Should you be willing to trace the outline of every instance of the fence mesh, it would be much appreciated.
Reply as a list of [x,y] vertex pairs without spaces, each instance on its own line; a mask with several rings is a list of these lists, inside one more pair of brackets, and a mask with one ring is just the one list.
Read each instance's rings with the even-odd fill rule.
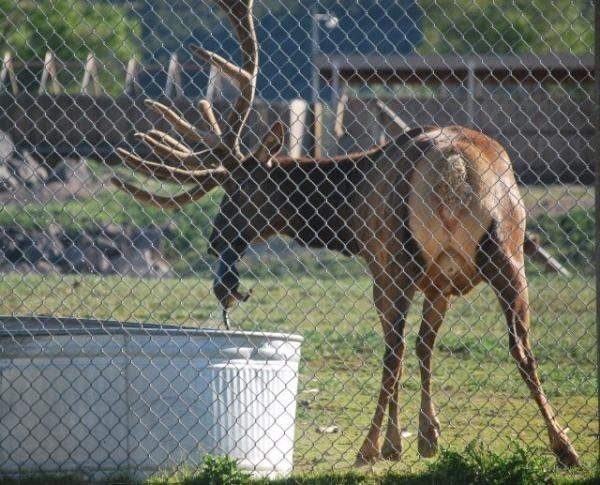
[[401,460],[400,469],[417,470],[441,447],[460,450],[476,442],[504,454],[516,445],[545,456],[554,452],[563,464],[595,464],[598,438],[595,317],[593,91],[594,1],[461,0],[314,2],[210,0],[0,1],[3,29],[0,107],[0,404],[0,475],[17,476],[35,472],[97,476],[148,475],[198,465],[208,455],[232,455],[244,468],[266,476],[350,468],[356,463]]

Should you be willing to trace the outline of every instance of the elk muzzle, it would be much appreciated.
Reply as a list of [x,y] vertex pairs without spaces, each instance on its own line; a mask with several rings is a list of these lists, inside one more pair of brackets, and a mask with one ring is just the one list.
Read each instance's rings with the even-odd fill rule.
[[228,311],[235,301],[246,301],[250,295],[249,293],[241,293],[239,290],[239,271],[237,270],[236,263],[240,257],[239,253],[230,247],[220,253],[217,269],[213,283],[213,291],[223,310],[223,320],[226,328],[230,329],[230,323]]

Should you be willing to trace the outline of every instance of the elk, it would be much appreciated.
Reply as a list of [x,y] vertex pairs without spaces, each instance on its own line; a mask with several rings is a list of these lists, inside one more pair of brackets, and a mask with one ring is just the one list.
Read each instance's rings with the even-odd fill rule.
[[[552,451],[562,466],[575,466],[580,458],[556,418],[541,385],[529,339],[530,323],[527,280],[524,271],[525,212],[508,154],[499,143],[479,132],[460,126],[437,127],[430,126],[411,129],[398,138],[363,152],[330,158],[292,158],[279,155],[285,131],[280,123],[275,123],[256,148],[248,153],[242,151],[241,135],[253,102],[258,71],[258,49],[252,10],[253,0],[218,0],[219,5],[227,14],[240,43],[241,65],[193,45],[191,49],[238,82],[239,95],[226,117],[226,124],[220,123],[209,102],[201,101],[199,105],[207,130],[201,131],[165,105],[147,99],[147,105],[164,116],[183,137],[204,147],[197,152],[172,135],[156,130],[135,134],[154,150],[152,161],[120,148],[121,159],[134,170],[162,181],[191,186],[173,197],[154,194],[115,175],[113,184],[138,199],[169,210],[198,200],[218,185],[225,191],[209,242],[210,252],[219,258],[212,289],[222,307],[225,326],[229,326],[228,310],[234,301],[248,298],[240,292],[236,264],[252,242],[279,233],[310,247],[324,247],[363,259],[373,278],[373,300],[382,326],[385,345],[380,392],[368,433],[358,453],[357,463],[364,464],[380,459],[399,459],[402,451],[398,396],[405,349],[404,331],[406,314],[416,291],[424,292],[423,314],[415,350],[420,364],[421,392],[418,433],[418,451],[424,458],[437,453],[440,425],[431,395],[432,354],[436,337],[453,296],[464,295],[481,281],[492,285],[508,325],[509,350],[545,421]],[[380,444],[386,410],[388,418],[382,445]]]

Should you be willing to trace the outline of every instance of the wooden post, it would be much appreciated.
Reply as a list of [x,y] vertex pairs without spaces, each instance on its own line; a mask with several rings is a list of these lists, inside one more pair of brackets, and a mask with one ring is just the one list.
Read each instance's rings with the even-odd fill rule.
[[525,239],[524,246],[524,252],[534,260],[544,264],[546,271],[556,273],[562,274],[563,276],[570,277],[570,272],[544,249],[539,244],[535,237],[527,232]]
[[101,94],[101,90],[100,85],[98,79],[98,67],[96,59],[93,53],[89,53],[87,59],[83,78],[81,86],[81,94],[91,96],[98,96]]
[[303,144],[308,108],[308,102],[302,99],[294,99],[289,104],[289,128],[288,155],[294,158],[300,158],[303,154]]
[[334,133],[337,141],[345,134],[344,122],[344,118],[348,100],[347,94],[343,93],[337,99],[336,103],[335,108]]
[[129,60],[127,67],[124,90],[125,94],[133,96],[135,95],[139,87],[137,80],[138,75],[140,66],[136,59],[133,58]]
[[42,95],[46,92],[48,83],[50,80],[50,93],[57,96],[61,90],[57,77],[57,70],[56,59],[52,51],[48,51],[45,56],[44,64],[39,87],[38,94]]
[[[179,63],[177,54],[173,54],[170,59],[169,64],[167,75],[167,79],[165,89],[165,94],[167,98],[179,97],[183,96],[182,80],[181,73],[181,67]],[[171,94],[174,90],[174,96]]]
[[316,101],[313,106],[314,119],[313,122],[313,140],[314,144],[313,151],[313,157],[317,158],[321,158],[323,154],[323,105],[320,101]]
[[403,131],[409,131],[410,127],[402,118],[390,108],[382,101],[378,99],[377,105],[385,115],[387,115],[392,121],[395,124]]
[[205,97],[210,103],[214,103],[214,100],[216,96],[216,93],[220,91],[220,83],[221,79],[219,73],[219,68],[212,64],[211,64],[209,73],[208,82],[206,90]]
[[0,83],[3,89],[7,89],[6,88],[5,84],[7,76],[9,78],[13,95],[17,95],[19,90],[16,75],[14,71],[14,67],[13,62],[12,55],[10,51],[6,51],[4,56],[2,68],[0,72]]
[[[395,138],[399,133],[403,133],[410,130],[410,126],[393,110],[384,102],[381,100],[377,100],[377,105],[380,110],[380,112],[377,117],[382,129],[379,139],[379,143],[383,143],[391,138]],[[392,123],[400,130],[395,129],[387,122],[387,118],[391,119]],[[383,115],[383,120],[380,115],[381,114]]]

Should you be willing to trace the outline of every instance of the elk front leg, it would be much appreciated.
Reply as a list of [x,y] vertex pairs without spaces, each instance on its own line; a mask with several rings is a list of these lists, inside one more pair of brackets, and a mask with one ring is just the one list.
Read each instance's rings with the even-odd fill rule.
[[572,445],[565,432],[559,424],[555,415],[543,390],[537,371],[536,360],[530,345],[529,336],[530,322],[528,292],[524,269],[522,253],[511,254],[503,249],[497,243],[488,248],[488,263],[482,268],[482,272],[494,289],[508,324],[510,352],[516,362],[520,374],[530,390],[546,424],[551,449],[557,458],[559,465],[569,467],[577,465],[579,461],[579,457]]
[[423,317],[416,345],[416,353],[419,360],[421,381],[421,403],[419,417],[418,450],[421,457],[431,457],[437,453],[440,430],[440,424],[437,417],[431,394],[432,356],[436,338],[439,330],[449,306],[449,298],[441,293],[426,293],[423,305]]
[[389,405],[389,419],[383,449],[383,456],[387,458],[398,459],[401,453],[401,432],[398,419],[398,399],[399,381],[401,377],[405,347],[404,336],[405,319],[415,290],[411,281],[406,281],[401,285],[389,278],[377,278],[374,285],[374,300],[382,324],[385,343],[381,386],[376,408],[367,436],[358,453],[357,464],[371,463],[380,458],[380,449],[379,444],[385,412]]

